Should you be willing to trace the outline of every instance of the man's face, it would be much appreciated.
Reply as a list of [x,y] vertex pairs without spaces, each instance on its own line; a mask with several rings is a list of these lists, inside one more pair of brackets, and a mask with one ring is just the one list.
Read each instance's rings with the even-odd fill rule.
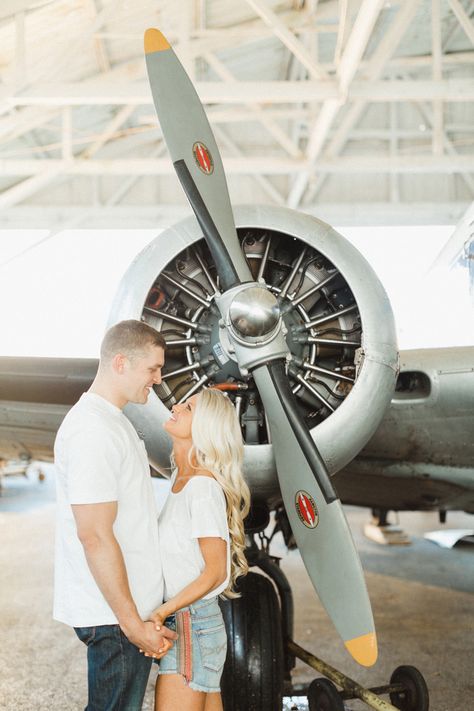
[[122,374],[123,393],[128,402],[143,404],[147,402],[150,391],[154,384],[161,384],[161,370],[164,364],[164,349],[158,346],[148,346],[146,350],[141,355],[137,355],[131,358],[125,358]]

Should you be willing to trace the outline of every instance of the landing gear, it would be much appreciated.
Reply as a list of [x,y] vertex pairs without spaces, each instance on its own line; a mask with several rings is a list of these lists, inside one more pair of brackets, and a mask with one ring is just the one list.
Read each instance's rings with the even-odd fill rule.
[[[389,685],[367,689],[293,642],[288,627],[283,626],[283,618],[292,625],[292,609],[287,600],[283,605],[279,604],[275,586],[281,592],[284,575],[268,555],[256,548],[251,548],[248,553],[255,556],[257,549],[259,563],[274,578],[273,582],[268,578],[251,571],[239,586],[240,598],[222,601],[221,605],[229,641],[228,654],[221,683],[224,711],[279,711],[282,707],[282,695],[307,697],[309,711],[344,711],[344,700],[360,699],[371,708],[381,711],[429,711],[429,695],[426,683],[420,672],[413,666],[400,666],[392,674]],[[295,656],[326,677],[315,679],[303,692],[292,687],[290,674]],[[389,695],[391,704],[379,697],[385,694]],[[279,611],[286,609],[286,619]],[[283,599],[288,597],[287,590]]]
[[[250,567],[261,569],[265,576],[251,571],[239,584],[240,598],[220,601],[228,637],[228,653],[221,682],[224,711],[281,711],[283,696],[302,696],[307,698],[310,711],[344,711],[344,700],[360,699],[371,708],[381,711],[429,711],[429,695],[425,680],[417,669],[407,665],[398,667],[393,673],[388,685],[367,689],[293,642],[293,603],[291,587],[279,564],[279,559],[269,555],[268,547],[276,531],[286,532],[278,519],[270,538],[264,534],[269,522],[268,510],[255,504],[245,525],[249,543],[246,554]],[[297,658],[326,677],[313,680],[309,687],[294,685],[290,676]],[[380,698],[381,694],[389,695],[391,703]]]
[[266,709],[281,709],[283,692],[283,644],[278,599],[273,585],[269,579],[251,571],[239,586],[240,598],[220,602],[226,626],[228,638],[228,654],[221,683],[223,702],[225,711],[262,711]]
[[[266,576],[251,571],[238,585],[238,590],[241,594],[240,598],[220,601],[228,637],[228,653],[221,682],[224,711],[276,711],[281,709],[284,691],[291,685],[291,673],[295,660],[287,648],[287,640],[293,636],[293,602],[291,589],[286,577],[279,567],[279,559],[271,556],[267,550],[272,537],[267,538],[264,533],[270,519],[267,505],[262,502],[253,502],[250,514],[246,521],[247,544],[246,555],[250,567],[260,569]],[[273,534],[280,529],[276,524]],[[260,548],[256,542],[257,538],[260,543]]]

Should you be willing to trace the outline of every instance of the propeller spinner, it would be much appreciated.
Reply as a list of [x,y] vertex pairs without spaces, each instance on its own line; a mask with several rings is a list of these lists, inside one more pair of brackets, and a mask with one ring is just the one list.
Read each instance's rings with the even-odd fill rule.
[[176,172],[201,228],[215,263],[222,291],[217,303],[241,370],[252,372],[268,417],[280,487],[287,514],[306,568],[320,599],[352,657],[363,666],[372,666],[377,658],[377,644],[371,607],[360,562],[345,516],[322,459],[294,399],[286,373],[287,348],[278,300],[264,285],[254,282],[239,244],[221,158],[203,107],[191,82],[167,40],[157,29],[148,29],[145,34],[145,50],[148,75],[157,114]]

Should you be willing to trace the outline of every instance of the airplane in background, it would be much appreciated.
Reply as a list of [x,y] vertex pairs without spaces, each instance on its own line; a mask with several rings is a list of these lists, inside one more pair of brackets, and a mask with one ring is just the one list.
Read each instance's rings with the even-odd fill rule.
[[[247,524],[250,562],[263,570],[275,583],[280,599],[276,603],[274,588],[264,586],[262,576],[247,576],[244,603],[232,606],[232,626],[248,640],[257,625],[261,645],[276,651],[266,656],[260,647],[251,674],[245,656],[234,647],[233,670],[245,668],[248,682],[226,692],[236,708],[250,708],[247,698],[262,698],[258,710],[276,708],[283,681],[289,685],[293,657],[283,650],[283,640],[292,638],[292,590],[268,550],[258,546],[256,535],[266,529],[274,511],[274,532],[281,531],[289,548],[298,545],[311,576],[320,557],[331,557],[330,546],[342,529],[326,528],[321,542],[306,535],[324,526],[324,514],[335,502],[332,484],[342,502],[373,508],[382,527],[390,510],[439,510],[442,520],[448,510],[474,511],[474,346],[403,351],[398,362],[394,323],[389,301],[374,271],[352,245],[328,225],[308,215],[277,207],[243,207],[234,209],[236,239],[225,239],[222,254],[207,233],[217,224],[221,233],[228,233],[229,213],[205,182],[213,175],[222,182],[217,148],[202,126],[191,142],[189,159],[181,179],[199,221],[192,216],[160,234],[134,259],[119,285],[109,316],[109,324],[128,318],[143,319],[166,335],[168,346],[162,385],[156,386],[145,406],[127,405],[126,412],[146,444],[152,468],[163,476],[169,475],[169,442],[162,428],[172,406],[208,385],[226,391],[237,409],[245,442],[245,472],[252,494],[252,510]],[[67,411],[94,379],[96,359],[32,358],[0,357],[0,455],[6,458],[25,456],[45,461],[51,458],[55,432]],[[342,588],[336,597],[333,584],[326,590],[317,589],[330,615],[343,628],[353,624],[331,605],[346,605]],[[291,477],[299,481],[305,466],[315,477],[318,494],[308,493],[309,483],[298,484],[296,495],[286,490]],[[352,575],[350,551],[339,565],[342,577]],[[166,87],[186,102],[190,96],[173,90],[181,77],[178,73]],[[360,649],[337,627],[349,650],[356,659]],[[169,51],[169,46],[149,50],[150,61]],[[171,102],[168,118],[159,115],[162,125],[175,119]],[[439,328],[450,314],[439,312]],[[186,171],[191,174],[197,189],[188,183]],[[347,584],[348,596],[356,589]]]
[[[392,397],[374,432],[352,457],[349,444],[349,461],[331,473],[342,502],[372,508],[379,518],[379,541],[384,531],[390,538],[390,526],[384,528],[388,511],[416,510],[439,511],[442,521],[449,510],[474,511],[474,347],[469,346],[406,349],[400,352],[400,369]],[[9,460],[51,460],[55,433],[68,409],[88,387],[95,374],[97,360],[93,358],[40,358],[0,356],[0,456]],[[166,334],[170,342],[165,373],[187,368],[197,360],[201,365],[166,378],[162,387],[168,408],[209,370],[216,370],[209,383],[218,383],[225,371],[214,349],[214,336],[195,334],[196,344],[178,344],[180,333]],[[176,327],[184,335],[194,332],[164,317],[151,318],[159,288],[169,298],[171,281],[160,273],[171,275],[171,260],[157,259],[151,270],[155,272],[141,287],[143,264],[148,263],[150,253],[159,251],[167,236],[164,232],[135,260],[136,266],[123,280],[118,291],[123,295],[137,293],[134,306],[124,316],[143,318],[164,330]],[[229,392],[239,408],[245,440],[248,446],[247,465],[251,470],[253,457],[261,468],[262,459],[271,461],[262,405],[247,384],[241,383],[241,388]],[[456,280],[464,279],[466,286],[474,284],[473,260],[466,257],[474,242],[464,219],[433,268],[433,275],[444,284],[448,273],[457,273]],[[350,401],[351,382],[310,370],[302,376],[336,410],[342,402],[342,394]],[[189,289],[193,278],[205,290],[210,288],[202,267],[187,248],[175,250],[174,279]],[[350,345],[338,350],[335,344],[314,343],[314,362],[343,375],[357,347]],[[303,384],[296,393],[317,438],[317,420],[330,422],[332,411]],[[284,263],[282,255],[268,255],[268,282],[276,285],[297,261],[297,242],[292,235],[289,241],[292,252]],[[250,228],[246,228],[247,249],[255,265],[260,265],[266,249],[261,227],[256,227],[256,241],[250,246]],[[175,288],[171,295],[176,313],[194,309],[191,297]],[[310,264],[298,292],[303,293],[324,280]],[[163,462],[159,454],[152,461],[156,471],[166,473],[166,453]],[[444,323],[453,307],[448,298],[439,316],[440,324]],[[302,345],[293,341],[294,357],[306,357]],[[284,222],[277,217],[274,221],[280,231],[285,229]],[[341,330],[341,318],[327,325]],[[349,348],[353,348],[346,363],[342,359]],[[456,258],[449,260],[445,250],[452,251]],[[293,378],[290,372],[294,390],[301,381]],[[339,442],[347,437],[332,432]],[[165,303],[163,313],[173,317]],[[304,262],[296,272],[301,275],[305,266]],[[362,408],[355,417],[366,417]],[[294,233],[291,221],[285,228]],[[116,296],[115,309],[123,296]],[[252,484],[260,491],[259,480]],[[327,286],[320,290],[329,294]],[[371,399],[367,394],[367,409]]]

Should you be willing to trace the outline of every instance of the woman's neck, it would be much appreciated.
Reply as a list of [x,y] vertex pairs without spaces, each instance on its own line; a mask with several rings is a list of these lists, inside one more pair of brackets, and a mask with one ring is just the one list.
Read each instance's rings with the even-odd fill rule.
[[182,477],[191,475],[195,472],[189,461],[189,456],[192,446],[192,441],[182,440],[174,441],[173,452],[174,459],[178,472],[178,476]]

